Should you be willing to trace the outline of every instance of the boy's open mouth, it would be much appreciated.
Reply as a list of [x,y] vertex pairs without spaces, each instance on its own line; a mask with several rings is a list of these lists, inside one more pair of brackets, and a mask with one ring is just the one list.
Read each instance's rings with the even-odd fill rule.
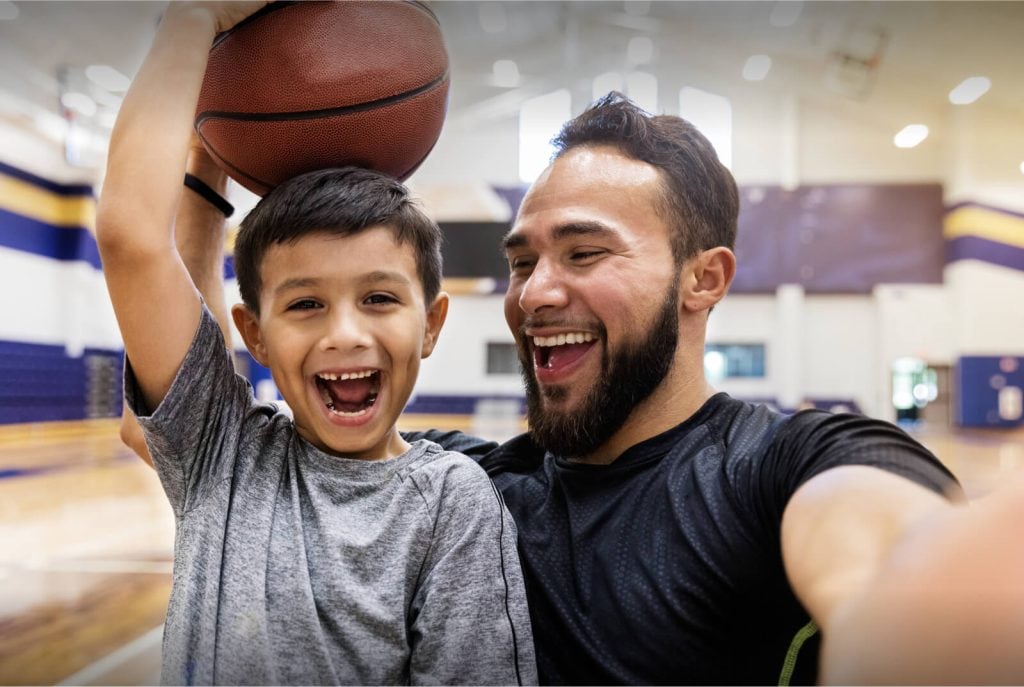
[[376,370],[366,370],[357,372],[337,374],[329,373],[320,373],[316,375],[315,380],[322,399],[329,410],[340,415],[354,417],[364,414],[376,402],[380,389],[380,373]]

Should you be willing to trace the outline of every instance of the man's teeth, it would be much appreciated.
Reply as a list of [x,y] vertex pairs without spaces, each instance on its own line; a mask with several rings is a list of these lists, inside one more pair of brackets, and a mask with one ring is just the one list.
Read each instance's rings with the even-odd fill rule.
[[572,333],[555,335],[547,337],[543,337],[537,336],[532,338],[534,345],[538,347],[551,347],[560,345],[585,343],[596,339],[593,334],[585,332],[574,332]]
[[369,370],[357,372],[337,374],[329,373],[318,373],[317,376],[324,380],[331,381],[358,379],[369,377],[376,373],[375,371]]

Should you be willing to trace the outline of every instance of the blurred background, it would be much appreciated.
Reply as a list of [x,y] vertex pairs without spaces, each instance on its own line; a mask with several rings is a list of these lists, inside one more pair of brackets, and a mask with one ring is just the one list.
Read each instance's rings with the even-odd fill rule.
[[[972,495],[982,494],[1024,462],[1024,2],[430,2],[441,23],[451,59],[451,90],[447,122],[434,152],[408,182],[446,233],[446,287],[454,296],[442,343],[424,366],[403,424],[466,429],[498,440],[521,430],[522,391],[512,342],[501,313],[508,270],[497,247],[529,182],[545,167],[549,141],[561,123],[610,90],[621,90],[650,112],[682,115],[704,130],[742,187],[738,274],[732,293],[712,316],[704,365],[716,388],[786,410],[812,406],[863,413],[903,424],[954,469]],[[0,683],[136,684],[151,681],[166,595],[173,521],[154,476],[118,444],[115,428],[121,405],[121,343],[102,279],[92,229],[109,133],[122,97],[153,36],[164,4],[145,2],[0,2],[0,467]],[[276,398],[272,380],[240,350],[239,361],[262,397]],[[240,219],[256,198],[236,185],[230,192]],[[225,262],[229,302],[238,301],[229,260]]]

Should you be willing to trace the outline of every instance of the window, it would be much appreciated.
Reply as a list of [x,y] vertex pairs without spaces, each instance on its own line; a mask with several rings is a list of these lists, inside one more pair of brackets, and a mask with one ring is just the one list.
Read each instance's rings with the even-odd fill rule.
[[514,343],[494,342],[487,342],[486,369],[487,375],[506,375],[511,374],[515,375],[519,374],[519,366],[517,350]]
[[706,344],[705,349],[704,365],[707,377],[712,381],[728,378],[765,378],[765,346],[761,344],[744,344],[722,343],[720,344]]

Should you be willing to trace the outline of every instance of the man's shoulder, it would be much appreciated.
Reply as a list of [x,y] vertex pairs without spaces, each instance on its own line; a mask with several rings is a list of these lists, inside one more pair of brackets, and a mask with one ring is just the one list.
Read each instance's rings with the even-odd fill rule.
[[412,442],[411,450],[417,454],[402,470],[402,476],[411,480],[416,486],[424,498],[431,501],[443,498],[448,493],[466,491],[491,492],[493,489],[486,474],[477,461],[461,452],[450,450],[428,439],[422,438]]
[[692,425],[683,436],[694,435],[694,430],[699,428],[708,441],[719,444],[728,453],[748,454],[755,453],[773,439],[792,417],[783,413],[767,403],[736,399],[721,391],[708,400],[705,404],[686,424]]

